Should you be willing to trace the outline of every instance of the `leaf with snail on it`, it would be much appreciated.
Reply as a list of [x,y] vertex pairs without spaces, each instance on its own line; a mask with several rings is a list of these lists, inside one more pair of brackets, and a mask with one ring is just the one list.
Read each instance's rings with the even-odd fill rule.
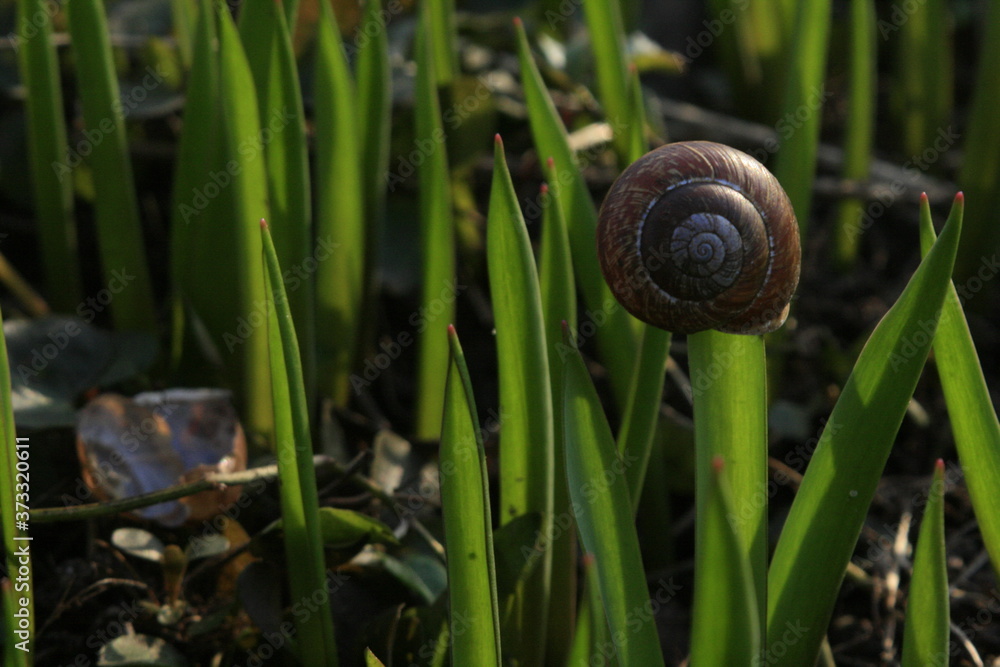
[[[934,341],[935,361],[944,394],[959,459],[962,464],[969,493],[985,546],[991,558],[995,572],[1000,573],[1000,495],[996,491],[1000,486],[1000,426],[958,294],[953,285],[947,291],[938,329]],[[921,202],[921,242],[924,253],[928,252],[935,239],[928,202],[925,196]]]
[[768,638],[778,638],[791,627],[802,633],[796,642],[781,644],[784,653],[776,665],[812,664],[823,641],[838,591],[894,440],[927,357],[950,279],[962,223],[963,198],[958,195],[942,234],[910,280],[900,297],[872,333],[845,385],[820,438],[775,549],[768,577]]

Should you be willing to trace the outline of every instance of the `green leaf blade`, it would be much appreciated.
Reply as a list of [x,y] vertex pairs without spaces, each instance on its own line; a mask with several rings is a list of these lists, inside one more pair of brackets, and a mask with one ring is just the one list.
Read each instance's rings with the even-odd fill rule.
[[[218,240],[229,243],[215,249],[235,258],[239,315],[245,322],[266,302],[266,294],[259,220],[268,216],[268,188],[259,137],[261,129],[255,88],[251,71],[234,24],[227,11],[222,8],[217,16],[219,35],[219,103],[221,110],[221,138],[229,182],[219,186],[228,214],[223,222],[211,221],[229,230],[230,238]],[[223,338],[230,353],[238,352],[242,368],[241,384],[248,427],[268,438],[272,432],[273,418],[267,334],[262,327],[251,327],[238,346],[232,341],[234,329],[239,335],[238,320],[227,323]],[[231,294],[220,293],[216,300],[231,299]],[[211,175],[201,170],[205,183],[211,182]],[[203,283],[194,289],[206,289],[210,283]]]
[[565,392],[564,429],[569,485],[574,511],[585,551],[593,554],[604,612],[617,648],[619,664],[625,667],[650,667],[664,664],[655,625],[649,620],[636,619],[634,610],[641,609],[650,602],[624,472],[635,461],[619,458],[612,435],[595,390],[578,351],[567,355],[564,371]]
[[794,645],[781,646],[788,651],[776,663],[782,665],[812,664],[824,636],[838,590],[893,441],[925,361],[949,280],[961,228],[961,215],[953,215],[931,252],[926,256],[897,301],[873,332],[854,367],[819,441],[776,547],[768,578],[768,637],[771,642],[789,627],[801,629],[802,635]]
[[284,13],[277,2],[248,2],[242,7],[239,24],[240,34],[256,87],[268,192],[269,214],[268,223],[281,265],[291,272],[285,280],[299,340],[308,397],[312,405],[316,389],[315,362],[314,274],[301,268],[308,258],[320,261],[329,260],[330,249],[321,244],[314,252],[312,242],[311,196],[304,111],[296,62]]
[[579,168],[577,160],[568,143],[566,132],[532,57],[523,26],[519,20],[515,23],[518,35],[518,51],[530,123],[535,144],[540,155],[552,156],[559,170],[557,180],[565,186],[559,200],[567,226],[576,279],[588,311],[586,315],[599,325],[595,335],[602,359],[609,369],[612,385],[619,405],[625,405],[637,347],[632,327],[632,319],[613,297],[601,274],[594,240],[597,222],[597,210]]
[[721,473],[731,494],[729,522],[737,539],[739,553],[729,553],[730,562],[712,561],[720,577],[728,576],[722,570],[739,569],[740,558],[747,561],[753,587],[753,599],[759,603],[758,618],[766,614],[767,532],[767,441],[766,370],[763,338],[759,336],[729,334],[709,330],[689,335],[688,342],[694,409],[696,463],[696,562],[701,565],[702,540],[697,536],[709,528],[704,523],[712,520],[706,502],[710,499],[714,457],[720,457],[727,463]]
[[73,311],[83,296],[76,250],[76,230],[73,215],[72,179],[65,164],[68,154],[67,134],[63,113],[63,101],[56,49],[51,39],[52,27],[51,14],[40,0],[18,0],[18,52],[21,76],[26,89],[25,111],[34,200],[38,223],[42,262],[45,270],[48,301],[58,310],[68,312]]
[[704,502],[704,519],[698,523],[702,533],[698,540],[700,549],[696,559],[690,665],[731,665],[754,664],[759,653],[761,637],[761,625],[751,566],[741,539],[732,529],[730,519],[733,515],[733,506],[727,497],[725,479],[722,474],[722,457],[714,459],[705,489],[707,497]]
[[500,637],[490,508],[485,458],[471,384],[463,352],[453,328],[449,327],[451,354],[446,386],[440,451],[441,487],[448,569],[452,647],[452,665],[501,665]]
[[325,240],[334,250],[334,257],[319,265],[316,274],[316,321],[320,387],[338,405],[345,405],[350,395],[350,374],[356,357],[365,289],[364,280],[365,237],[359,125],[357,118],[355,86],[348,67],[339,30],[329,4],[322,1],[318,24],[315,90],[316,179],[317,205],[316,238]]
[[[327,589],[323,542],[309,424],[309,412],[296,334],[276,250],[265,223],[261,221],[260,237],[270,290],[268,305],[268,363],[271,373],[270,387],[273,399],[276,447],[279,468],[282,516],[287,562],[301,565],[287,569],[292,600],[309,600],[315,591]],[[337,663],[337,651],[333,631],[332,613],[328,604],[319,606],[319,612],[295,618],[301,656],[335,667]]]
[[[934,344],[935,359],[943,390],[957,450],[984,543],[996,571],[1000,573],[1000,498],[996,492],[1000,485],[1000,426],[958,294],[952,284],[946,296]],[[929,206],[925,196],[921,203],[921,237],[924,253],[928,251],[935,239]]]
[[68,4],[69,23],[78,80],[88,82],[78,88],[86,127],[100,139],[87,140],[91,149],[89,158],[94,174],[96,224],[105,284],[117,284],[123,280],[117,274],[132,276],[125,288],[116,295],[114,304],[110,307],[115,326],[120,329],[157,333],[152,289],[146,261],[138,203],[125,133],[123,107],[113,60],[103,3],[93,0],[74,0]]
[[949,660],[950,615],[944,525],[944,461],[937,460],[917,543],[907,605],[902,658],[902,667],[923,667],[929,665],[946,665]]
[[[430,21],[429,4],[421,17],[423,27],[417,40],[418,52],[416,126],[417,141],[431,146],[420,168],[420,189],[419,198],[421,229],[422,283],[421,312],[439,312],[437,320],[446,322],[454,319],[454,297],[458,290],[455,280],[455,233],[445,136],[434,73],[439,65],[436,52],[427,35]],[[416,437],[432,439],[438,437],[445,379],[440,372],[448,357],[446,341],[426,328],[419,341],[418,362],[418,394]]]
[[[501,457],[501,524],[529,512],[541,512],[543,519],[542,535],[551,535],[553,499],[553,429],[549,365],[537,273],[526,228],[506,163],[502,143],[496,136],[493,177],[487,221],[487,257],[495,322],[499,368],[500,414],[504,416],[501,434],[503,453]],[[520,592],[521,617],[520,644],[527,665],[542,661],[544,655],[552,550],[546,549],[534,574]]]

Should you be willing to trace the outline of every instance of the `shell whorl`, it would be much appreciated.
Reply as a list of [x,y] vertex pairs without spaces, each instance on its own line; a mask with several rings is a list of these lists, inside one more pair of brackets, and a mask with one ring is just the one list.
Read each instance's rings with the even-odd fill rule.
[[790,202],[777,180],[757,161],[736,149],[710,142],[683,142],[666,145],[650,152],[628,167],[616,180],[602,205],[597,233],[598,252],[603,273],[615,296],[631,314],[656,326],[683,334],[714,328],[728,333],[760,334],[778,329],[787,318],[788,304],[798,282],[800,263],[798,227]]

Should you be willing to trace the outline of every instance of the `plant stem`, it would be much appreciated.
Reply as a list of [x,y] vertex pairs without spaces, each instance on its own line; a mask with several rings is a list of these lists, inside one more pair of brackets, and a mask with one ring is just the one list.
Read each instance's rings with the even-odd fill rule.
[[696,562],[700,562],[698,557],[705,523],[705,503],[711,479],[713,457],[721,456],[725,463],[722,474],[731,493],[731,515],[729,521],[750,564],[760,618],[766,618],[767,530],[766,520],[767,494],[766,382],[763,337],[727,334],[715,331],[706,331],[688,336],[690,374],[694,403],[696,463]]

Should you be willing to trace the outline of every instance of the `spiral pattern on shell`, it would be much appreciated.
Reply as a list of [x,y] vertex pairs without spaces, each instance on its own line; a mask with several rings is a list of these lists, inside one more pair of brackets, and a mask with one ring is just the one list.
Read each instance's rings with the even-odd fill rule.
[[670,331],[687,334],[709,329],[742,334],[763,334],[779,328],[787,318],[789,302],[799,280],[800,250],[798,227],[790,201],[775,177],[762,164],[740,151],[717,143],[697,141],[668,144],[650,152],[628,167],[612,186],[602,206],[597,231],[598,254],[605,278],[621,305],[641,320]]

